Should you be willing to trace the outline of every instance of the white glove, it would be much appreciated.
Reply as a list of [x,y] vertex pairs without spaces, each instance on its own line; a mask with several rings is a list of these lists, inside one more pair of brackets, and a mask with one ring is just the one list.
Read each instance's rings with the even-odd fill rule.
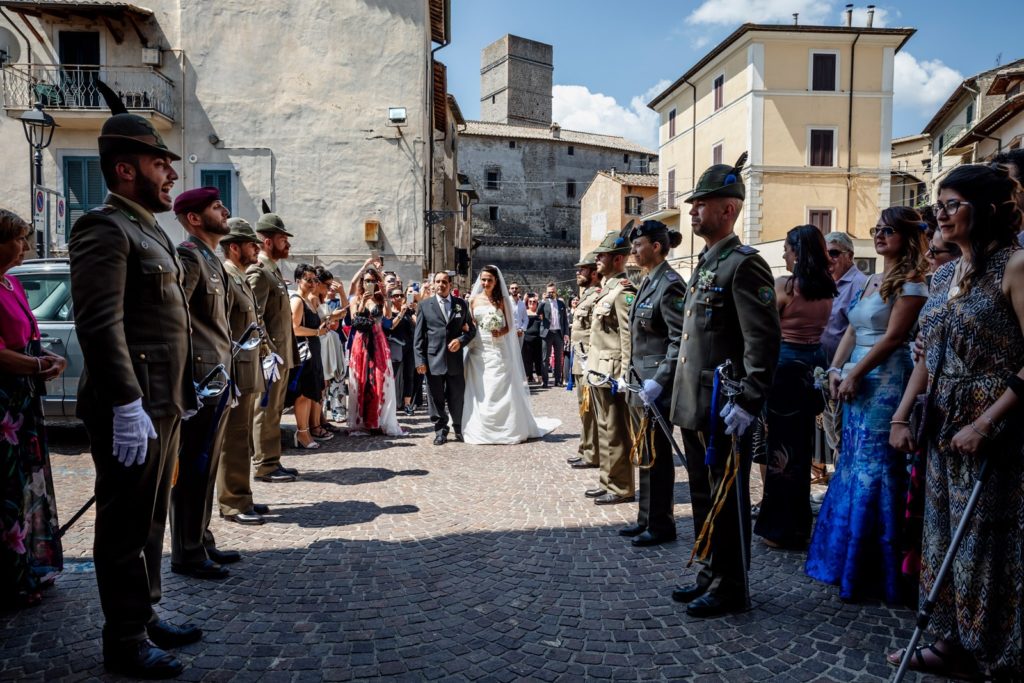
[[283,364],[283,360],[278,354],[271,352],[268,356],[264,358],[262,362],[264,379],[270,382],[274,382],[280,379],[280,371],[278,366]]
[[754,421],[754,416],[742,408],[734,402],[730,401],[719,414],[724,420],[726,427],[726,434],[731,435],[742,436]]
[[660,384],[656,381],[652,379],[648,379],[643,382],[642,389],[638,394],[644,405],[649,406],[655,403],[663,390]]
[[113,408],[113,454],[123,466],[128,467],[137,464],[141,465],[145,462],[148,448],[148,440],[157,438],[157,433],[150,418],[143,409],[141,399],[137,399],[131,403]]

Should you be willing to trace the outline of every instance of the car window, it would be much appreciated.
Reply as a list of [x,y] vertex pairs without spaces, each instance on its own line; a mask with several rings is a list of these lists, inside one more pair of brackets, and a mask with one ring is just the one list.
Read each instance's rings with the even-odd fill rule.
[[17,277],[25,291],[31,308],[37,320],[41,322],[60,322],[72,320],[72,306],[70,294],[70,283],[68,274],[54,273],[18,273]]

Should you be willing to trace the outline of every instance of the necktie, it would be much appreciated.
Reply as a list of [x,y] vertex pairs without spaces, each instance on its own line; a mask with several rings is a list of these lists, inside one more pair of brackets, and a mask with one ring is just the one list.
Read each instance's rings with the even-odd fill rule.
[[444,315],[446,322],[450,317],[450,302],[448,298],[442,298],[443,305],[442,307]]

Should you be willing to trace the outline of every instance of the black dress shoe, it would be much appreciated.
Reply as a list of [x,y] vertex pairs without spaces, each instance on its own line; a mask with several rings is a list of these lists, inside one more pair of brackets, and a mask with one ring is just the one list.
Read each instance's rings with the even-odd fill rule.
[[216,563],[208,559],[201,563],[188,565],[172,563],[171,568],[174,573],[200,579],[213,580],[220,580],[228,578],[230,574],[229,570]]
[[230,521],[243,525],[261,525],[265,523],[263,516],[254,512],[243,512],[243,513],[224,515],[224,518]]
[[252,509],[253,513],[261,515],[265,515],[270,513],[270,509],[268,505],[262,504],[253,504]]
[[463,435],[459,432],[455,432],[454,437],[454,441],[459,442],[464,442],[464,440]]
[[609,505],[632,502],[634,501],[634,495],[626,496],[620,496],[610,492],[608,492],[601,496],[594,499],[596,505]]
[[686,612],[691,616],[698,618],[711,618],[746,611],[746,605],[744,599],[731,596],[720,596],[713,593],[708,593],[687,604]]
[[295,468],[291,468],[282,466],[279,466],[280,471],[284,472],[295,477],[299,476],[299,471]]
[[638,536],[642,534],[646,531],[646,527],[639,525],[633,525],[619,530],[618,533],[620,536],[629,537],[633,537]]
[[159,620],[146,625],[146,630],[151,641],[158,647],[162,649],[176,648],[200,641],[203,634],[200,628],[190,623],[179,626],[163,620]]
[[566,462],[571,465],[583,461],[582,457],[578,456],[567,458]]
[[675,588],[672,593],[672,599],[677,602],[688,603],[704,595],[708,590],[710,584],[695,583],[687,586],[680,586]]
[[570,466],[574,469],[587,469],[598,468],[600,465],[590,463],[585,461],[579,461],[581,462],[574,463]]
[[103,649],[104,665],[107,670],[132,678],[141,679],[166,679],[178,677],[184,670],[184,665],[174,656],[159,648],[151,640],[145,639],[140,641],[113,645],[104,644]]
[[437,434],[432,443],[436,446],[444,445],[447,441],[446,437],[443,433],[441,434]]
[[671,542],[676,540],[676,533],[666,534],[653,534],[649,529],[632,539],[631,544],[635,547],[644,547],[658,545],[665,543]]
[[585,491],[585,496],[589,498],[597,498],[608,493],[604,488],[596,488],[594,489],[590,489]]
[[279,468],[273,471],[268,474],[256,477],[261,481],[271,483],[278,483],[291,482],[295,481],[295,475],[290,473],[279,467]]
[[238,551],[232,550],[220,550],[214,547],[207,547],[206,549],[208,557],[214,562],[221,565],[230,564],[238,562],[243,558]]

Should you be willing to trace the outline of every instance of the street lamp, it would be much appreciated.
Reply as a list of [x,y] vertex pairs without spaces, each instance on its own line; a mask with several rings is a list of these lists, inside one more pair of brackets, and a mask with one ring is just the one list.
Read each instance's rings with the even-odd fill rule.
[[469,183],[467,178],[457,186],[456,190],[462,211],[462,217],[464,221],[468,219],[468,210],[472,200],[479,200],[479,197],[473,186]]
[[[26,139],[34,151],[34,189],[41,187],[43,183],[42,170],[42,150],[48,147],[52,141],[55,128],[58,127],[52,116],[44,112],[42,102],[37,102],[32,109],[28,110],[20,116]],[[36,249],[43,257],[47,257],[49,250],[49,224],[47,221],[45,232],[43,236],[43,249]],[[35,215],[35,192],[32,192],[33,215]]]

